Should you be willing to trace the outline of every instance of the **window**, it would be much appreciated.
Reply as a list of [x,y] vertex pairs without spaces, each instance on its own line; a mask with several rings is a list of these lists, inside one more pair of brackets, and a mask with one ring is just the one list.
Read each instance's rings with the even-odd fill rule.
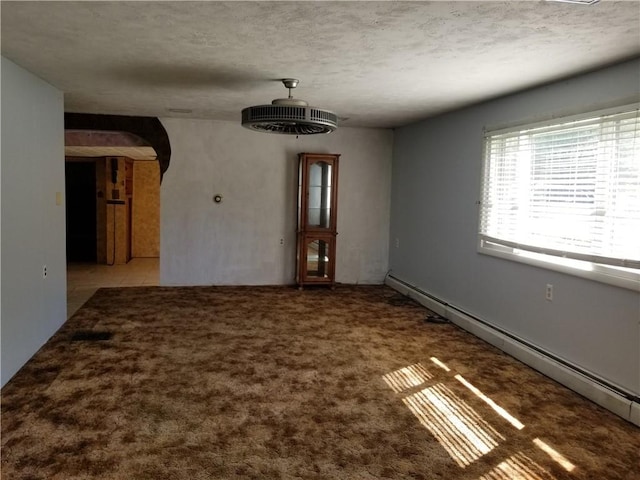
[[586,115],[486,133],[482,193],[480,207],[479,252],[485,253],[592,278],[640,291],[640,117],[639,104],[620,109],[596,112]]

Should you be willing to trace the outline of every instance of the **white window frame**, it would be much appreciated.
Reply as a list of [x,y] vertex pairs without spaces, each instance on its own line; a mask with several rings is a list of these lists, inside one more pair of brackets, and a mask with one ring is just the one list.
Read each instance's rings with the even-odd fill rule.
[[[547,254],[542,247],[536,250],[518,248],[519,244],[496,240],[492,242],[491,238],[482,234],[482,206],[480,201],[478,215],[478,240],[477,249],[479,253],[535,266],[597,281],[640,292],[640,268],[626,268],[598,263],[596,259],[585,258],[581,259],[563,257],[561,252],[549,250]],[[484,189],[486,166],[488,160],[487,143],[487,138],[494,135],[556,125],[601,116],[633,111],[640,109],[640,103],[559,118],[533,123],[521,124],[499,129],[485,129],[484,135],[481,182],[481,190]],[[640,242],[640,231],[638,237]]]

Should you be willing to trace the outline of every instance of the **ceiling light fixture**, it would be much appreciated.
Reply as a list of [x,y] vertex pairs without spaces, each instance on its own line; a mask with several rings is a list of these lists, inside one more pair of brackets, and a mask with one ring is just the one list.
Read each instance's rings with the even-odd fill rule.
[[299,80],[288,78],[281,81],[289,91],[288,98],[274,99],[270,105],[262,105],[249,107],[242,110],[242,126],[254,130],[268,133],[298,135],[309,135],[330,133],[337,129],[337,115],[332,112],[309,106],[307,102],[292,97],[291,90],[298,85]]

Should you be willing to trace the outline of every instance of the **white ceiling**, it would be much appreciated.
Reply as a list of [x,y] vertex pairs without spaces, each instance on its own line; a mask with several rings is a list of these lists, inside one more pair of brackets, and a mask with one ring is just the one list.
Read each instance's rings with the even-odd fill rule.
[[[65,109],[72,112],[204,118],[240,121],[240,110],[247,106],[267,103],[288,93],[277,79],[292,77],[302,80],[294,95],[315,106],[337,112],[344,126],[395,127],[446,111],[597,68],[640,55],[640,2],[603,0],[592,6],[551,3],[542,0],[494,2],[139,2],[6,2],[1,3],[2,54],[65,92]],[[191,109],[192,113],[173,113],[168,109]]]

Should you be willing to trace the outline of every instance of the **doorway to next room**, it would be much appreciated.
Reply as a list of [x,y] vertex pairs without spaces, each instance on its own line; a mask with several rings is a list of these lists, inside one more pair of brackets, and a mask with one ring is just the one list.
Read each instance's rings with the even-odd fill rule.
[[166,131],[158,118],[148,117],[65,112],[65,133],[67,246],[67,309],[69,317],[100,287],[159,285],[160,225],[160,187],[162,176],[168,169],[171,156],[171,145]]
[[160,191],[160,169],[158,161],[154,158],[133,159],[128,157],[75,157],[67,156],[65,164],[66,195],[67,269],[67,317],[69,317],[93,295],[98,288],[108,287],[159,285]]

